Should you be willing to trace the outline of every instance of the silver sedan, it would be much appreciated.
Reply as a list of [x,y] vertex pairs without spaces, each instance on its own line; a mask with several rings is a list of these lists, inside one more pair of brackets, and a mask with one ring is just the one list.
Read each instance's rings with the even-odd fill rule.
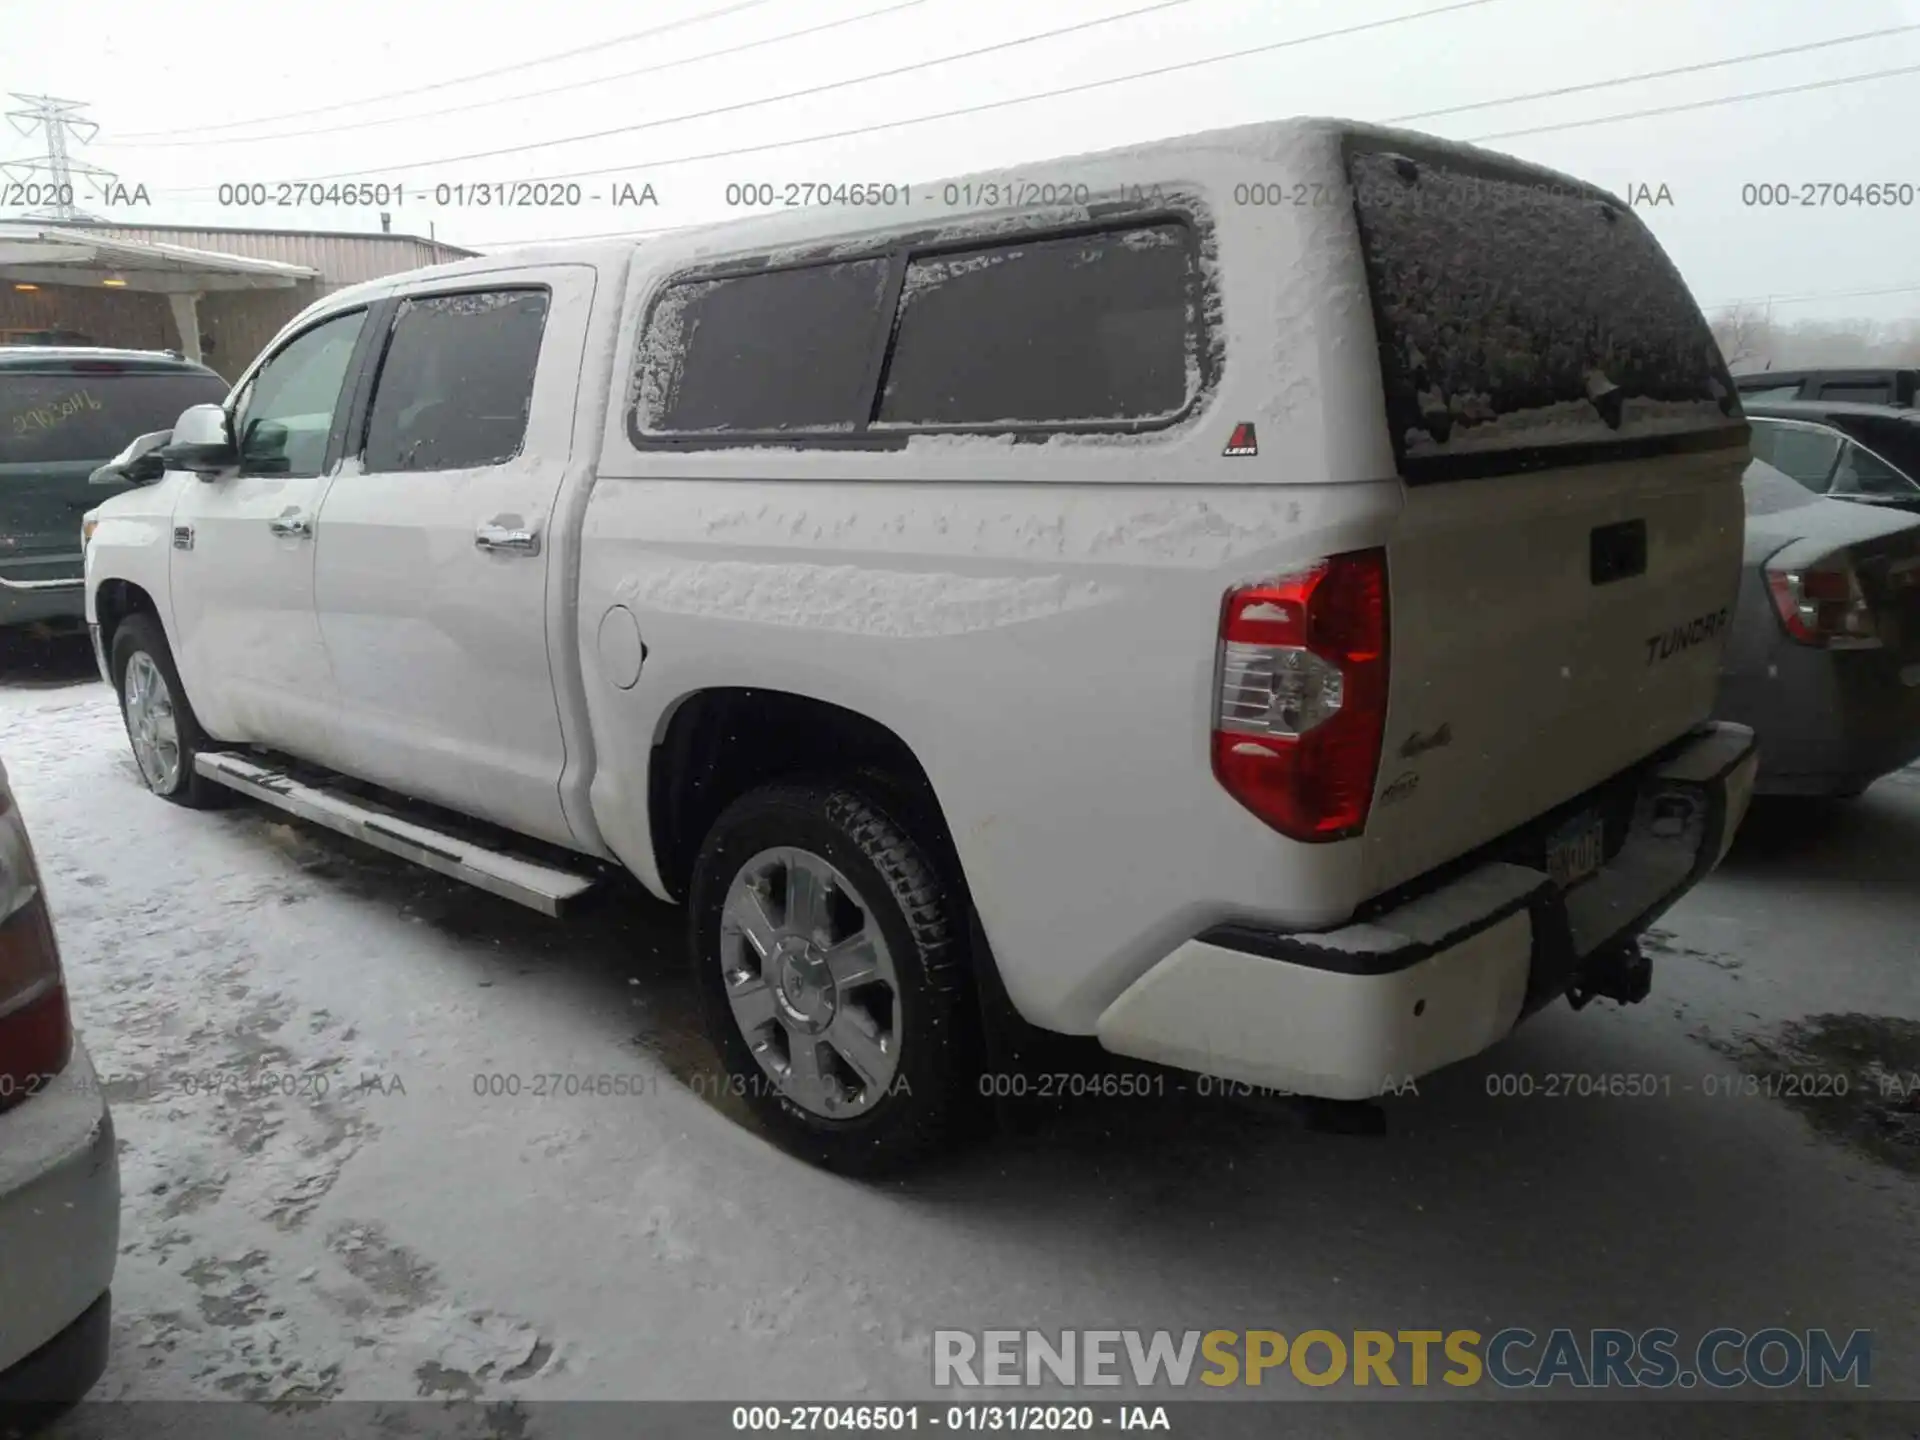
[[1760,741],[1759,793],[1852,797],[1879,778],[1920,758],[1920,517],[1901,510],[1823,498],[1764,462],[1755,459],[1744,478],[1747,520],[1744,565],[1733,630],[1724,658],[1718,717],[1752,726]]

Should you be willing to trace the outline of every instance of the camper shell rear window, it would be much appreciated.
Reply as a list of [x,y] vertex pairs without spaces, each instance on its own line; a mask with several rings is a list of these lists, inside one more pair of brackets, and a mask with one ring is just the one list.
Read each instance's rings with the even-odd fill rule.
[[1346,157],[1371,297],[1389,427],[1402,475],[1409,483],[1474,477],[1742,443],[1745,429],[1735,390],[1707,324],[1680,275],[1633,212],[1591,187],[1451,151],[1368,148],[1354,142]]

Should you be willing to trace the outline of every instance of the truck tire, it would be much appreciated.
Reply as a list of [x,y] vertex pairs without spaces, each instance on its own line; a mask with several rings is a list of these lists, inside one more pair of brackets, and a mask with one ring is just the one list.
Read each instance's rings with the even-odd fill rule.
[[190,808],[211,809],[227,803],[231,793],[198,774],[193,757],[214,748],[190,707],[159,621],[148,613],[136,613],[123,620],[114,635],[109,663],[138,771],[147,787],[161,797]]
[[870,788],[847,781],[767,784],[732,802],[709,830],[691,878],[690,948],[706,1024],[732,1083],[784,1149],[844,1175],[894,1174],[953,1146],[973,1130],[981,1112],[978,1025],[968,964],[966,907],[923,845]]

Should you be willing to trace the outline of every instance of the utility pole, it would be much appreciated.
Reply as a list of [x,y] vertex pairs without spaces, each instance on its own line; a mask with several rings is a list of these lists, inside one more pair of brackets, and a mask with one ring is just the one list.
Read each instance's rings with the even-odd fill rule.
[[0,173],[17,182],[40,186],[47,203],[25,212],[25,217],[70,221],[100,219],[76,207],[75,175],[96,180],[118,179],[112,172],[71,159],[67,144],[70,134],[82,144],[90,143],[98,135],[99,125],[82,117],[87,103],[48,96],[13,93],[10,97],[25,107],[5,112],[8,121],[19,135],[30,136],[37,128],[44,135],[45,155],[31,160],[0,162]]

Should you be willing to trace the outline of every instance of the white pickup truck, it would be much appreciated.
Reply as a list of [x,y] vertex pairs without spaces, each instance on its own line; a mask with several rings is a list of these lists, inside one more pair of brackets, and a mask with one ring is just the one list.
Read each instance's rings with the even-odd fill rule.
[[1334,1100],[1359,1100],[1488,1047],[1554,997],[1641,999],[1649,982],[1636,935],[1720,860],[1748,802],[1755,759],[1749,730],[1707,724],[1741,559],[1747,427],[1719,353],[1681,278],[1628,207],[1567,177],[1406,133],[1296,120],[1065,160],[635,242],[544,246],[401,275],[330,294],[288,325],[227,400],[131,447],[123,468],[165,473],[89,516],[87,612],[149,788],[190,805],[234,789],[554,913],[616,866],[690,911],[691,955],[722,1057],[785,1144],[840,1169],[898,1166],[949,1140],[985,1089],[1002,1024],[1093,1037],[1115,1054]]

